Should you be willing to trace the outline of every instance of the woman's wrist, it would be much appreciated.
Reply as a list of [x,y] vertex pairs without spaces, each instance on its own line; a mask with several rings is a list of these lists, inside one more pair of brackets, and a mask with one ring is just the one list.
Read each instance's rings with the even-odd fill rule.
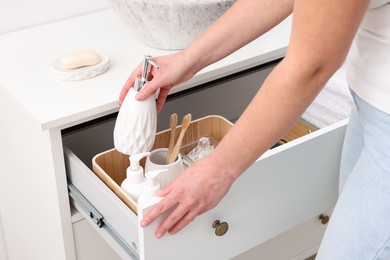
[[195,42],[182,51],[184,59],[187,63],[188,68],[190,72],[194,75],[208,65],[210,65],[205,61],[207,60],[205,54],[198,50],[199,49],[195,46]]
[[217,173],[221,175],[221,177],[230,179],[232,183],[233,182],[242,174],[242,172],[235,161],[238,158],[232,159],[228,154],[224,154],[222,151],[218,151],[218,149],[217,149],[207,158],[209,162],[216,171]]

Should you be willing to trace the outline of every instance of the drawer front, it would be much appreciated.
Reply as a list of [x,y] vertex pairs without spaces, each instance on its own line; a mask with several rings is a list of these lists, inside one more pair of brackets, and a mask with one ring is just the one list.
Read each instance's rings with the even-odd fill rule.
[[[317,216],[302,224],[291,229],[262,244],[251,249],[231,259],[234,260],[243,260],[264,259],[305,260],[317,253],[328,223],[321,223],[321,219]],[[323,214],[329,217],[331,210]]]
[[[280,234],[333,207],[337,198],[339,163],[347,120],[338,123],[319,130],[276,148],[270,150],[260,158],[236,181],[227,195],[216,208],[199,217],[184,230],[175,236],[168,235],[159,240],[154,237],[154,232],[159,220],[143,230],[139,228],[137,216],[69,149],[65,149],[66,166],[69,180],[104,218],[104,219],[126,243],[130,247],[138,254],[141,259],[227,259],[235,256]],[[216,220],[229,223],[229,231],[223,236],[217,238],[211,224]],[[107,239],[114,249],[121,247],[119,242],[114,239]],[[97,229],[106,238],[108,233],[103,229]],[[116,252],[126,258],[132,258],[129,254],[123,256],[123,252],[120,250]],[[172,249],[178,249],[176,253],[172,255]],[[148,209],[139,213],[144,214]],[[85,213],[88,219],[89,212]]]
[[[173,236],[168,235],[159,240],[153,236],[159,221],[144,229],[140,230],[141,242],[141,259],[229,259],[274,237],[332,208],[337,200],[339,167],[341,152],[347,121],[344,121],[317,131],[313,133],[271,150],[260,158],[236,181],[227,195],[216,208],[199,217],[181,232]],[[229,230],[224,236],[216,237],[212,225],[215,220],[229,223]],[[150,208],[142,209],[140,215],[146,214]],[[175,250],[175,254],[171,253]]]

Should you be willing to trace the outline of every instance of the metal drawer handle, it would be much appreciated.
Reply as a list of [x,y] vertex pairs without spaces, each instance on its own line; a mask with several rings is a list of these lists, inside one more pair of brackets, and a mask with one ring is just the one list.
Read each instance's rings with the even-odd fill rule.
[[219,220],[215,220],[212,225],[212,226],[215,230],[215,235],[218,236],[222,236],[226,234],[228,230],[229,227],[227,222],[220,222]]
[[319,217],[319,218],[321,221],[321,223],[325,225],[326,224],[329,222],[330,218],[328,215],[321,214]]

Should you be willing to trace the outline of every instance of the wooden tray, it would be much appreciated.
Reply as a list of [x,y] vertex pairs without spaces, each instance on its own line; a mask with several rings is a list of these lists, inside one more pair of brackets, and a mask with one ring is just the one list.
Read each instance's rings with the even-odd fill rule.
[[[129,166],[129,156],[119,152],[114,148],[96,155],[92,158],[92,165],[94,173],[120,198],[133,212],[137,214],[137,204],[120,186],[120,185],[126,177],[126,170]],[[189,126],[184,137],[182,145],[183,149],[180,151],[183,153],[188,153],[189,145],[196,143],[199,138],[205,136],[210,137],[214,142],[218,143],[223,138],[233,125],[231,122],[224,118],[219,116],[208,116],[203,118],[193,121]],[[161,132],[157,133],[152,150],[159,148],[168,147],[169,142],[170,130],[166,130]],[[180,133],[180,125],[175,134],[177,139]],[[141,165],[144,166],[145,160],[141,161]]]

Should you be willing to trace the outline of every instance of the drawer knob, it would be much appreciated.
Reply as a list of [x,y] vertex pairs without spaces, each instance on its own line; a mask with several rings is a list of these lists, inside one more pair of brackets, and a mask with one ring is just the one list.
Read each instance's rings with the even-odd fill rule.
[[228,223],[224,222],[220,222],[219,220],[215,220],[213,224],[212,223],[212,227],[216,230],[215,231],[216,236],[221,236],[225,235],[228,230]]
[[329,222],[330,218],[328,215],[321,214],[319,217],[319,218],[321,221],[321,223],[325,225],[326,224]]

